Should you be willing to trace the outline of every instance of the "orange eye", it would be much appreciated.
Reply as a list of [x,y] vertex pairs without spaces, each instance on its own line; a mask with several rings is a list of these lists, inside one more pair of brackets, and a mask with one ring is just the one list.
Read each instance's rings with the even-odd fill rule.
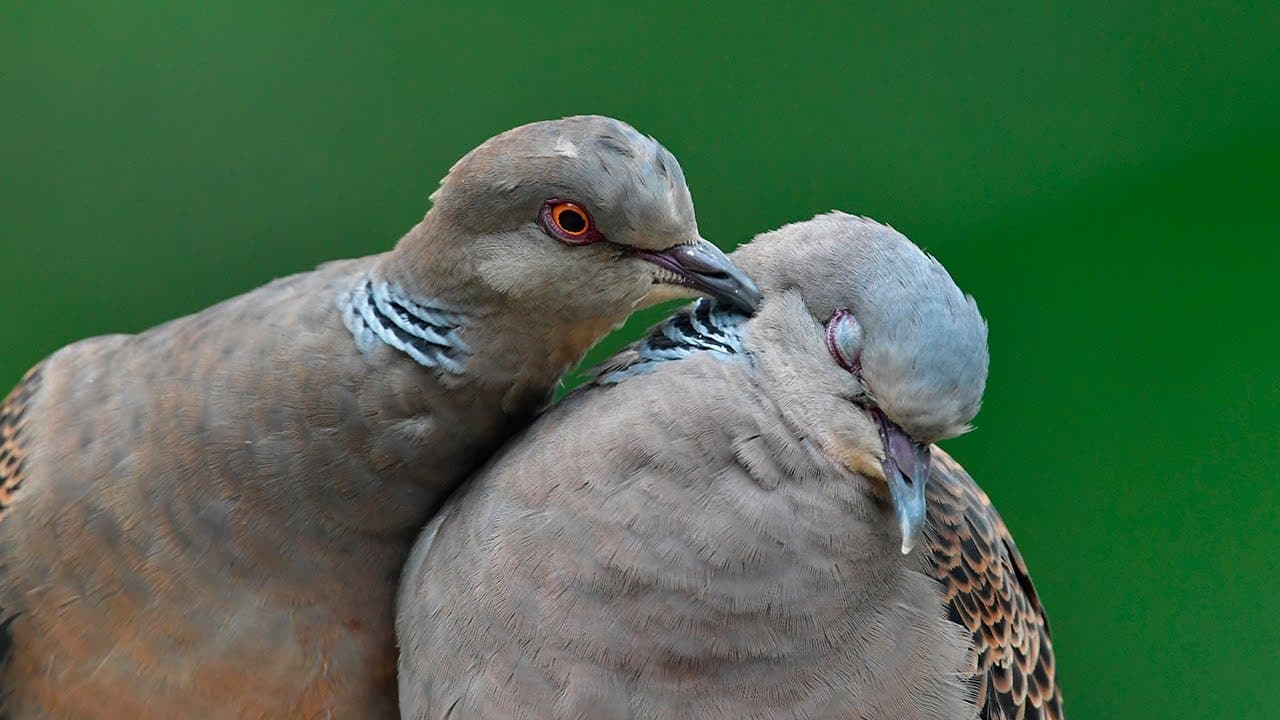
[[570,202],[562,202],[553,206],[551,210],[551,217],[557,228],[569,236],[576,238],[586,235],[590,229],[590,221],[586,213],[580,206]]
[[561,199],[552,199],[545,202],[539,217],[539,221],[545,231],[563,242],[573,245],[585,245],[605,239],[595,228],[589,213],[581,204]]

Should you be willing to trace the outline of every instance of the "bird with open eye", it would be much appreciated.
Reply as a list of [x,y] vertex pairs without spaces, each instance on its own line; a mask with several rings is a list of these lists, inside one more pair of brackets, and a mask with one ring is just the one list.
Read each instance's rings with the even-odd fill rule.
[[0,410],[0,718],[395,718],[394,586],[413,539],[438,504],[507,437],[528,423],[587,349],[641,305],[674,296],[708,296],[747,312],[760,300],[756,286],[699,233],[689,190],[677,160],[657,142],[616,119],[587,116],[526,125],[496,136],[463,157],[444,178],[425,217],[389,253],[324,265],[147,331],[89,339],[63,348],[30,371]]
[[1001,518],[972,479],[933,443],[963,433],[979,408],[988,373],[987,328],[973,300],[961,292],[944,268],[899,233],[868,220],[834,212],[760,236],[731,256],[758,281],[765,297],[754,319],[719,301],[699,301],[659,325],[648,337],[607,362],[592,385],[571,395],[505,448],[426,528],[405,567],[398,605],[401,710],[404,718],[587,718],[607,720],[736,720],[884,718],[921,720],[1062,718],[1061,701],[1047,621],[1022,559]]

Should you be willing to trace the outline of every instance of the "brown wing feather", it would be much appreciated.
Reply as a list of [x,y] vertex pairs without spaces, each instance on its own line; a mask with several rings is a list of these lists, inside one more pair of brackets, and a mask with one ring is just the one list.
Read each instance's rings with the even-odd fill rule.
[[927,489],[929,521],[926,540],[935,577],[942,583],[951,619],[973,633],[972,667],[978,687],[978,703],[981,720],[1059,720],[1063,719],[1061,690],[1058,683],[1048,621],[1022,559],[1005,524],[985,494],[956,461],[935,447],[933,469]]
[[15,494],[22,484],[25,455],[25,451],[22,436],[26,421],[26,411],[31,398],[39,386],[41,365],[37,365],[29,371],[11,392],[0,408],[0,520],[2,520]]
[[[22,484],[25,461],[25,446],[23,442],[23,434],[26,423],[26,411],[30,401],[39,385],[42,365],[38,365],[29,371],[11,392],[0,408],[0,523],[3,521],[14,496]],[[16,615],[0,606],[0,670],[3,669],[11,650],[12,639],[9,627]],[[0,701],[4,697],[3,689],[0,689]],[[4,571],[4,567],[0,565],[0,576]]]

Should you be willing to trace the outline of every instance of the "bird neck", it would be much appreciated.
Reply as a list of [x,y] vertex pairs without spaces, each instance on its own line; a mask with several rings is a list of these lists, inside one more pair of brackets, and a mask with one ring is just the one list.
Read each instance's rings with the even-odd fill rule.
[[749,318],[702,297],[653,328],[647,337],[636,343],[626,352],[601,366],[593,382],[599,385],[614,385],[632,377],[654,371],[664,364],[704,353],[726,358],[744,354],[741,337],[742,326]]
[[340,302],[343,322],[351,333],[358,349],[367,355],[384,346],[400,352],[421,366],[446,374],[463,374],[472,349],[460,337],[468,322],[468,312],[435,298],[411,294],[398,284],[386,281],[375,273],[358,276]]
[[377,274],[387,281],[401,287],[410,294],[426,297],[446,297],[457,303],[467,305],[491,302],[496,293],[485,283],[464,239],[468,236],[433,209],[401,238],[394,249],[383,257],[376,269]]
[[[474,277],[466,260],[438,251],[440,241],[429,216],[403,239],[395,251],[357,267],[346,277],[336,305],[346,332],[355,346],[361,397],[368,398],[370,444],[393,451],[380,459],[377,488],[370,490],[364,512],[345,512],[342,517],[386,517],[389,529],[401,529],[406,523],[377,508],[406,507],[410,525],[418,528],[424,515],[509,436],[527,424],[552,399],[555,388],[595,342],[623,320],[622,315],[581,322],[567,321],[550,314],[532,314]],[[334,495],[333,505],[347,507],[351,500]]]
[[[408,300],[399,306],[409,310],[415,305],[433,312],[437,317],[424,319],[428,325],[437,319],[456,330],[456,336],[469,350],[453,356],[465,355],[455,374],[495,380],[510,378],[518,385],[527,384],[553,386],[578,363],[595,343],[626,320],[628,307],[607,315],[528,312],[528,305],[495,288],[484,275],[477,260],[461,239],[467,235],[442,214],[433,209],[377,265],[372,272],[375,290],[382,282],[396,297]],[[378,338],[395,348],[399,331],[394,328]],[[413,328],[398,328],[413,335]],[[410,323],[417,323],[419,318],[408,318]]]

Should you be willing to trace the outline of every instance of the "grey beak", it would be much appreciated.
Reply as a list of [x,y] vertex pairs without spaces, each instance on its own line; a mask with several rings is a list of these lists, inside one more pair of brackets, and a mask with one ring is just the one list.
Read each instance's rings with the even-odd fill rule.
[[682,284],[725,302],[748,314],[754,314],[761,300],[761,294],[757,286],[747,275],[737,268],[721,250],[704,238],[695,243],[676,245],[660,251],[635,250],[634,254],[674,273],[680,277]]
[[929,447],[913,440],[899,427],[878,410],[873,410],[872,414],[877,418],[885,454],[883,469],[894,506],[902,540],[901,550],[904,555],[909,554],[922,536],[927,511],[925,492],[930,470],[931,457]]

